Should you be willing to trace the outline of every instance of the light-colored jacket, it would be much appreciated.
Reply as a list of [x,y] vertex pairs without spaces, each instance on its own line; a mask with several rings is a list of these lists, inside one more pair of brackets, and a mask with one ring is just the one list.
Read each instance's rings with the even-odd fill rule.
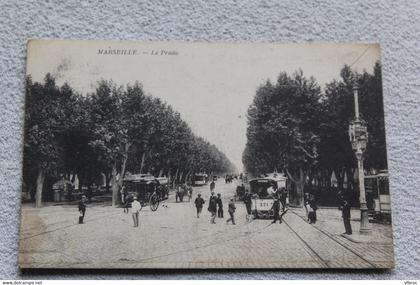
[[139,212],[141,210],[141,206],[140,202],[139,202],[136,200],[135,199],[132,203],[132,212],[135,213]]

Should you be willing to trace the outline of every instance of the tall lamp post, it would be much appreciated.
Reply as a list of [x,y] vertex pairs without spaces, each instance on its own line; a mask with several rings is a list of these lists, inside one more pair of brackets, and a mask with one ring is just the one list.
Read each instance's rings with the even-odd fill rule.
[[356,87],[353,89],[354,93],[355,117],[353,121],[350,122],[349,129],[349,135],[351,144],[354,151],[357,159],[358,171],[358,175],[360,195],[359,199],[360,203],[361,218],[360,229],[360,234],[367,234],[371,233],[371,228],[369,223],[368,214],[368,210],[366,200],[366,196],[364,182],[363,154],[366,149],[368,139],[368,135],[367,128],[364,122],[360,119],[359,112],[358,92],[358,88]]

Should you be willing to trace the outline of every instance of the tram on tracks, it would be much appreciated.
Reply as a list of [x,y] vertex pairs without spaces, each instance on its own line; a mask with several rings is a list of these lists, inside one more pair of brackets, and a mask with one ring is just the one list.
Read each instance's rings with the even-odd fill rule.
[[364,180],[366,195],[366,201],[367,203],[369,216],[375,220],[381,222],[391,222],[391,207],[389,185],[389,176],[387,171],[383,171],[379,173],[374,175],[367,175]]
[[195,175],[194,173],[192,184],[193,182],[193,186],[202,186],[207,184],[208,182],[208,175],[205,173],[196,173]]
[[280,173],[272,173],[264,177],[251,179],[249,180],[250,194],[252,195],[252,199],[251,212],[254,218],[273,218],[274,214],[272,209],[274,201],[275,196],[280,197],[282,194],[285,199],[284,200],[287,206],[288,194],[287,187],[287,178],[284,174]]

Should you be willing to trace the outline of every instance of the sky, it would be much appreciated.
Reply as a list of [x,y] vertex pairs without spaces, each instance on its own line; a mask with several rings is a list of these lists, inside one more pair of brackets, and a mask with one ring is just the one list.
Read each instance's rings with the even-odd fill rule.
[[299,69],[308,77],[313,75],[322,88],[333,79],[339,79],[341,69],[345,64],[352,65],[352,69],[361,72],[365,70],[372,73],[374,63],[380,59],[380,47],[376,44],[263,44],[156,42],[90,41],[49,40],[36,40],[28,42],[27,73],[35,81],[42,81],[46,73],[51,73],[60,85],[66,82],[76,91],[83,94],[93,92],[100,79],[112,80],[119,85],[125,85],[137,81],[141,83],[146,93],[164,100],[180,113],[196,135],[201,136],[217,146],[235,164],[240,172],[242,168],[242,155],[246,142],[246,113],[255,95],[256,89],[268,79],[275,81],[280,72],[286,71],[290,74]]

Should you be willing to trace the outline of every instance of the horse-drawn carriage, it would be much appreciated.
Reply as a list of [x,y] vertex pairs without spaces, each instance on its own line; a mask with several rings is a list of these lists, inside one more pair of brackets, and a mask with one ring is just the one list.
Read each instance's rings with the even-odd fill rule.
[[157,178],[152,175],[148,174],[135,174],[126,176],[123,181],[123,186],[127,189],[127,194],[132,196],[136,196],[142,207],[148,205],[152,211],[156,211],[158,209],[160,201],[166,200],[168,198],[169,194],[168,179],[165,177],[161,177]]

